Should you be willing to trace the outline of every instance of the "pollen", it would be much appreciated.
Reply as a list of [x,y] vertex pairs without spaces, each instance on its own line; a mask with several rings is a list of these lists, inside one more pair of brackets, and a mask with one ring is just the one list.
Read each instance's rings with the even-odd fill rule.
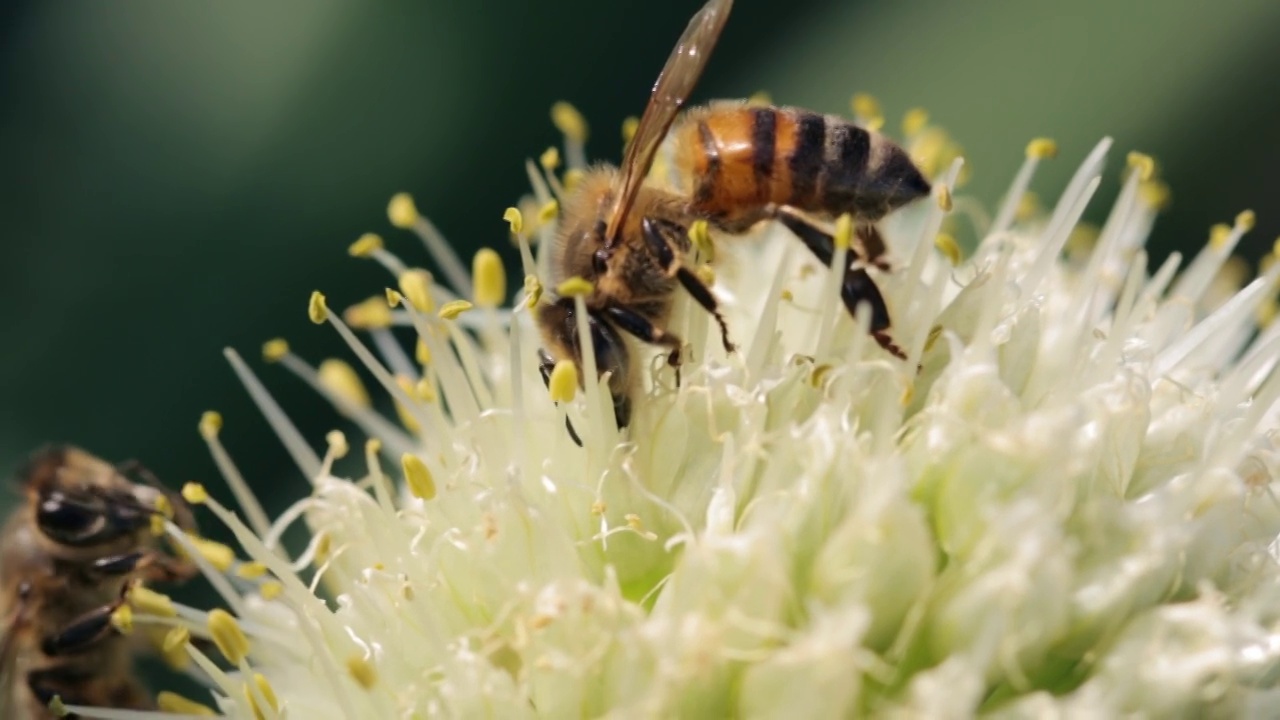
[[565,101],[558,101],[551,108],[551,119],[556,128],[564,135],[571,140],[578,143],[582,143],[586,141],[588,134],[588,125],[581,113],[571,104]]
[[326,320],[328,316],[328,312],[325,297],[320,291],[313,291],[309,301],[308,312],[309,319],[315,324],[323,324]]
[[251,580],[258,579],[266,575],[267,569],[263,563],[255,561],[240,564],[236,571],[236,575],[242,579]]
[[486,308],[498,307],[504,303],[506,296],[506,275],[504,266],[501,258],[495,250],[488,248],[481,248],[473,258],[473,275],[475,290],[475,299],[476,305]]
[[1248,232],[1252,230],[1256,223],[1256,214],[1251,210],[1244,210],[1237,215],[1235,219],[1235,225],[1243,232]]
[[698,266],[695,271],[695,274],[704,285],[711,286],[715,284],[716,276],[714,268],[709,264],[704,263]]
[[418,221],[420,216],[413,199],[410,194],[402,192],[394,195],[389,202],[387,210],[388,217],[393,226],[403,229],[412,229]]
[[[411,411],[402,403],[394,400],[393,405],[398,418],[403,426],[412,433],[416,434],[420,432],[421,428],[417,419]],[[396,383],[404,393],[411,396],[414,395],[414,383],[412,379],[405,375],[396,375],[394,379]]]
[[233,616],[221,608],[213,609],[208,615],[207,625],[211,638],[224,657],[233,665],[238,665],[248,654],[250,650],[249,640]]
[[1018,203],[1015,213],[1015,218],[1020,221],[1026,221],[1035,217],[1041,212],[1042,208],[1038,195],[1032,191],[1028,191],[1023,194]]
[[323,360],[317,370],[317,380],[325,388],[336,395],[345,399],[357,407],[366,408],[372,405],[370,396],[353,367],[345,361],[334,358]]
[[571,402],[575,396],[578,384],[578,375],[576,367],[571,360],[559,360],[554,366],[548,382],[548,388],[551,399],[556,402]]
[[586,175],[583,170],[576,168],[570,168],[564,173],[562,183],[566,192],[572,192]]
[[415,359],[420,365],[424,366],[429,365],[432,359],[430,348],[420,336],[415,343]]
[[691,243],[706,262],[714,262],[715,256],[715,251],[714,244],[711,240],[707,220],[700,219],[693,222],[688,229],[688,237]]
[[189,503],[193,505],[200,505],[206,503],[209,496],[203,485],[195,482],[188,482],[183,487],[181,491],[182,497]]
[[410,491],[417,497],[424,500],[430,500],[436,496],[436,488],[433,477],[423,461],[417,456],[411,453],[405,453],[401,458],[402,469]]
[[[253,682],[262,697],[270,707],[273,713],[279,713],[279,702],[273,687],[269,683],[266,677],[259,673],[253,673]],[[256,699],[256,695],[252,691],[247,682],[244,689],[244,694],[251,707],[256,720],[265,720],[265,716]]]
[[1158,211],[1166,209],[1171,204],[1171,192],[1169,186],[1164,182],[1158,179],[1153,179],[1139,184],[1139,191],[1141,199],[1151,208]]
[[1026,156],[1031,159],[1043,160],[1057,157],[1058,151],[1058,146],[1055,140],[1047,138],[1035,138],[1029,142],[1026,148]]
[[524,289],[526,298],[525,303],[526,307],[531,308],[535,307],[540,300],[543,292],[543,287],[536,275],[531,274],[525,276],[524,283]]
[[1127,156],[1127,166],[1138,174],[1139,180],[1143,182],[1151,180],[1154,176],[1156,168],[1155,162],[1153,158],[1146,154],[1138,152],[1130,152]]
[[590,281],[578,276],[574,276],[560,283],[557,289],[557,294],[563,297],[572,297],[590,295],[594,290],[594,286]]
[[160,617],[175,617],[177,612],[171,600],[168,596],[150,589],[142,585],[135,585],[128,591],[128,601],[134,608],[140,612]]
[[561,160],[559,150],[554,145],[546,149],[539,157],[539,164],[546,172],[551,172],[560,166]]
[[220,542],[198,537],[191,537],[190,540],[201,556],[220,572],[227,572],[235,562],[235,553],[230,547]]
[[882,109],[877,99],[868,93],[856,93],[851,100],[851,108],[854,116],[870,129],[877,129],[882,126],[884,121]]
[[174,509],[172,504],[166,495],[158,495],[153,505],[154,509],[164,518],[171,519],[174,517]]
[[436,306],[430,290],[432,278],[430,273],[422,269],[409,269],[399,275],[398,282],[399,288],[404,297],[408,299],[413,308],[422,313],[428,313],[433,311]]
[[166,653],[171,653],[181,649],[187,645],[190,640],[190,632],[188,628],[184,626],[175,626],[166,633],[161,644],[161,650]]
[[215,711],[208,707],[176,693],[168,691],[163,691],[157,694],[156,701],[157,707],[160,711],[182,715],[197,716],[216,716]]
[[909,137],[917,134],[923,130],[928,124],[929,116],[928,112],[922,108],[916,108],[909,109],[902,120],[902,127],[904,135]]
[[377,676],[376,669],[370,661],[362,656],[357,655],[347,658],[346,667],[349,675],[363,688],[367,690],[372,688],[377,682]]
[[522,232],[524,224],[522,212],[516,207],[508,207],[503,214],[503,220],[508,223],[511,233],[518,236]]
[[639,124],[639,118],[635,116],[629,116],[623,120],[621,128],[621,134],[624,145],[630,143],[638,128]]
[[747,98],[746,105],[754,107],[759,107],[772,105],[772,99],[770,94],[766,91],[761,90],[754,93]]
[[262,583],[259,587],[259,593],[264,600],[270,601],[276,599],[284,592],[284,585],[278,581],[272,580]]
[[390,327],[394,319],[383,297],[373,296],[365,300],[350,306],[343,311],[343,319],[350,327],[367,330]]
[[326,441],[329,451],[334,459],[340,459],[344,457],[349,453],[350,447],[345,435],[339,430],[330,430],[326,435]]
[[55,694],[48,703],[48,710],[56,717],[61,718],[66,717],[70,714],[63,701],[60,695]]
[[265,362],[270,363],[274,363],[278,362],[291,352],[288,342],[282,338],[275,338],[265,342],[262,347],[262,356]]
[[414,397],[425,403],[432,403],[437,401],[438,397],[434,386],[428,378],[424,377],[419,379],[412,389]]
[[937,200],[938,207],[947,212],[951,211],[953,204],[952,196],[950,188],[945,185],[938,185]]
[[1210,228],[1209,245],[1215,249],[1222,249],[1227,243],[1231,233],[1231,226],[1224,223],[1217,223]]
[[388,287],[385,291],[385,301],[389,308],[394,308],[400,305],[404,299],[403,295],[398,291]]
[[362,258],[367,258],[373,255],[376,251],[381,250],[384,246],[384,242],[381,236],[375,233],[369,232],[363,234],[348,247],[348,254],[353,257]]
[[475,307],[470,301],[464,300],[455,300],[445,303],[439,310],[438,315],[441,319],[450,320],[456,319],[461,314]]
[[111,613],[110,620],[112,627],[120,633],[126,635],[131,633],[133,629],[133,610],[128,604],[121,604],[115,611]]
[[836,248],[842,248],[847,249],[851,246],[852,238],[852,216],[848,213],[843,213],[836,219],[833,238]]
[[952,235],[945,233],[941,233],[935,237],[935,246],[948,260],[950,264],[954,267],[959,265],[963,258],[962,251],[959,244]]
[[559,204],[554,198],[540,207],[538,213],[538,221],[542,224],[547,224],[556,218],[559,213]]
[[217,437],[223,425],[223,419],[219,412],[213,411],[205,411],[201,416],[198,427],[202,437],[207,440],[211,440]]

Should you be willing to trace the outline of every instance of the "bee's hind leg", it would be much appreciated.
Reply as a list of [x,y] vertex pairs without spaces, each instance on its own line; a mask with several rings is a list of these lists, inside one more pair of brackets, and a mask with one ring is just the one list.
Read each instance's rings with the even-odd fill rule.
[[[850,262],[841,285],[841,298],[850,314],[856,316],[856,309],[859,304],[866,304],[871,314],[870,333],[882,348],[899,359],[906,359],[906,354],[893,340],[888,331],[891,323],[886,303],[877,285],[864,268],[854,267],[853,262],[864,259],[851,248],[849,256]],[[834,260],[835,248],[833,236],[813,223],[799,212],[789,206],[776,206],[771,209],[771,215],[789,229],[810,251],[821,263],[829,267]],[[876,253],[875,259],[865,261],[880,267],[883,262],[884,241],[872,225],[859,225],[858,235],[868,253]]]
[[719,326],[725,352],[732,353],[736,349],[730,340],[726,322],[718,310],[718,303],[708,287],[692,272],[681,263],[665,233],[683,234],[686,230],[678,224],[668,221],[645,217],[642,221],[642,231],[650,251],[664,271],[676,278],[700,306],[713,315]]

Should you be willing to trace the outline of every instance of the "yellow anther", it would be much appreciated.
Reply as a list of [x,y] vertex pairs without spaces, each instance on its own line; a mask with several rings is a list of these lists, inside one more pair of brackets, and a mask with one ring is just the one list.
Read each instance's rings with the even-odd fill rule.
[[215,710],[170,691],[161,691],[157,696],[156,701],[157,707],[160,711],[182,715],[207,716],[216,716]]
[[1255,311],[1255,320],[1259,328],[1265,329],[1275,322],[1277,315],[1280,315],[1280,307],[1275,300],[1264,301]]
[[526,276],[524,280],[525,304],[528,308],[532,308],[536,306],[540,300],[543,292],[543,287],[536,275],[531,274]]
[[112,612],[110,619],[110,623],[115,630],[122,634],[130,634],[133,629],[133,609],[127,604],[122,604]]
[[349,675],[363,688],[367,690],[372,688],[377,682],[377,677],[376,670],[372,663],[367,659],[360,655],[353,655],[347,659],[346,666]]
[[271,580],[262,583],[259,587],[259,594],[265,600],[270,601],[279,597],[284,592],[284,585],[280,582],[275,580]]
[[552,199],[540,207],[538,211],[538,220],[540,224],[545,224],[550,222],[558,216],[559,212],[559,206],[556,200]]
[[221,653],[233,665],[238,665],[248,654],[250,650],[249,641],[233,616],[221,608],[210,611],[207,620],[207,625],[211,638]]
[[1095,225],[1088,223],[1079,223],[1071,230],[1066,244],[1066,248],[1069,255],[1079,256],[1091,252],[1096,245],[1100,234],[1100,229]]
[[436,496],[436,487],[430,471],[422,460],[412,453],[404,453],[401,463],[406,482],[413,495],[424,500],[430,500]]
[[1280,257],[1280,238],[1276,238],[1278,239],[1273,242],[1273,246],[1270,255],[1274,257]]
[[390,288],[386,288],[385,293],[385,299],[389,309],[392,309],[398,306],[400,306],[404,299],[403,295],[397,290]]
[[464,300],[455,300],[445,303],[439,310],[438,315],[441,319],[450,320],[456,319],[461,314],[475,307],[470,301]]
[[1253,229],[1256,223],[1256,214],[1251,210],[1244,210],[1237,215],[1235,219],[1235,225],[1243,232],[1247,232]]
[[577,168],[571,168],[564,173],[562,179],[562,185],[566,191],[572,191],[582,180],[585,176],[585,172]]
[[555,402],[568,402],[573,400],[578,386],[578,375],[576,367],[571,360],[560,360],[555,363],[548,382],[548,388],[551,399]]
[[54,717],[61,718],[68,716],[70,713],[60,696],[55,694],[48,703],[47,708]]
[[1156,167],[1154,159],[1150,156],[1139,152],[1130,152],[1127,157],[1127,163],[1128,167],[1138,174],[1138,180],[1145,182],[1151,180],[1154,176]]
[[843,213],[836,219],[833,237],[835,247],[848,249],[851,245],[853,232],[852,216],[848,213]]
[[1026,155],[1028,158],[1040,160],[1056,158],[1058,152],[1058,148],[1057,144],[1054,140],[1047,138],[1035,138],[1029,142],[1026,148]]
[[701,264],[694,270],[695,274],[702,283],[707,286],[711,286],[715,284],[716,275],[713,267],[709,264]]
[[634,513],[629,513],[623,516],[629,528],[635,530],[643,530],[643,524],[639,515]]
[[332,550],[332,538],[330,534],[322,531],[317,537],[314,554],[315,560],[314,564],[317,566],[321,565],[330,558]]
[[322,361],[317,370],[317,379],[321,386],[336,395],[361,408],[371,407],[371,398],[355,370],[351,365],[341,359],[331,358]]
[[141,585],[135,585],[128,591],[128,600],[131,606],[140,612],[160,617],[175,617],[177,612],[171,600],[168,596]]
[[832,364],[822,363],[813,367],[808,379],[810,385],[815,388],[821,388],[826,378],[833,368]]
[[321,292],[314,290],[309,300],[308,315],[309,319],[315,324],[323,324],[326,320],[328,316],[328,310],[325,297]]
[[951,191],[947,185],[939,184],[937,192],[937,202],[939,207],[945,211],[950,212],[953,206]]
[[794,295],[792,291],[788,289],[783,289],[780,294],[780,300],[786,302],[790,302],[794,300]]
[[1171,192],[1169,186],[1164,182],[1158,179],[1153,179],[1139,184],[1139,194],[1141,199],[1151,208],[1158,211],[1166,209],[1171,204]]
[[749,96],[746,102],[747,106],[757,107],[768,106],[772,105],[772,98],[768,92],[762,90],[756,92]]
[[200,555],[214,567],[221,572],[227,572],[235,562],[235,553],[230,547],[222,543],[204,538],[193,537],[189,539],[195,546]]
[[409,302],[413,308],[422,313],[428,313],[434,311],[435,303],[431,293],[432,275],[424,269],[409,269],[400,274],[398,281],[399,290]]
[[925,352],[931,351],[935,344],[941,337],[944,331],[943,327],[940,325],[935,325],[930,328],[928,335],[927,333],[926,342],[924,348]]
[[201,436],[206,440],[211,440],[217,437],[223,424],[222,416],[217,411],[205,411],[201,416],[198,426]]
[[175,626],[166,633],[162,642],[161,649],[167,653],[172,652],[185,646],[190,640],[190,632],[188,628],[183,626]]
[[431,352],[429,347],[423,338],[419,337],[416,342],[415,347],[415,358],[418,363],[423,366],[429,365],[432,359]]
[[503,214],[503,220],[508,223],[511,234],[518,235],[523,231],[523,216],[520,210],[515,207],[508,207]]
[[[274,690],[265,677],[259,673],[253,673],[253,681],[261,696],[271,708],[274,715],[279,713],[279,702]],[[255,695],[246,682],[244,689],[244,696],[250,705],[256,720],[266,720],[266,717],[259,705]]]
[[569,103],[564,101],[558,101],[551,107],[551,119],[556,128],[569,139],[575,142],[582,143],[587,139],[588,129],[586,121],[577,109]]
[[349,256],[360,258],[365,258],[369,257],[384,247],[384,242],[381,236],[375,233],[369,232],[363,234],[349,246],[348,250]]
[[[416,434],[420,432],[421,427],[415,415],[401,401],[393,401],[393,406],[402,425],[410,432]],[[415,382],[407,375],[396,375],[394,379],[402,391],[411,397],[415,396]]]
[[168,496],[162,494],[157,496],[153,504],[154,509],[163,517],[169,519],[173,519],[175,512],[173,506]]
[[912,108],[905,113],[902,123],[902,128],[905,136],[909,137],[917,134],[921,131],[928,125],[929,115],[927,111],[922,108]]
[[345,435],[339,430],[330,430],[326,435],[326,442],[329,448],[329,452],[333,458],[338,459],[345,457],[348,454],[350,447]]
[[590,509],[592,515],[600,516],[604,515],[607,510],[607,503],[601,500],[593,502]]
[[289,354],[290,349],[287,341],[282,338],[274,338],[265,342],[262,347],[262,355],[265,362],[272,363],[278,362]]
[[412,229],[416,224],[420,217],[412,196],[403,192],[393,196],[389,202],[387,211],[389,219],[393,226],[403,229]]
[[382,449],[382,442],[376,438],[369,438],[365,444],[365,449],[366,455],[370,456],[378,454]]
[[632,140],[639,126],[639,118],[635,116],[629,116],[623,120],[621,128],[622,139],[624,146]]
[[237,567],[235,574],[242,579],[251,580],[257,579],[266,575],[267,571],[267,567],[261,562],[254,561],[243,563]]
[[941,233],[935,239],[935,246],[948,260],[953,267],[959,265],[962,260],[962,251],[958,243],[954,237],[949,234]]
[[199,505],[205,503],[208,499],[208,494],[203,485],[195,482],[188,482],[183,487],[181,491],[182,497],[189,503],[193,505]]
[[576,276],[563,281],[557,288],[557,294],[563,297],[572,297],[590,295],[594,290],[594,285],[589,281],[581,277]]
[[1215,249],[1220,249],[1225,246],[1232,230],[1231,226],[1224,223],[1219,223],[1211,226],[1209,241],[1210,246]]
[[421,377],[413,387],[413,395],[419,400],[425,403],[432,403],[437,401],[438,397],[433,383],[427,377]]
[[539,164],[545,171],[550,172],[555,170],[560,164],[560,154],[558,148],[551,146],[546,149],[539,157]]
[[1041,206],[1038,195],[1030,191],[1026,191],[1021,197],[1015,210],[1015,218],[1020,221],[1026,221],[1036,216],[1041,210]]
[[382,297],[374,296],[346,308],[343,313],[343,319],[349,326],[358,329],[373,329],[389,327],[392,323],[393,319],[390,308]]
[[900,403],[903,407],[910,405],[914,397],[914,385],[908,384],[903,390],[900,397]]
[[706,262],[714,262],[715,256],[715,247],[710,237],[709,226],[706,220],[700,219],[694,221],[689,227],[687,235],[692,245]]
[[489,248],[481,248],[473,258],[473,275],[475,287],[475,301],[477,306],[489,308],[496,307],[504,303],[506,298],[506,277],[505,270],[501,257],[493,250]]
[[864,122],[868,122],[879,119],[882,123],[883,113],[880,105],[877,99],[872,95],[865,93],[857,93],[852,97],[851,104],[851,108],[855,117]]

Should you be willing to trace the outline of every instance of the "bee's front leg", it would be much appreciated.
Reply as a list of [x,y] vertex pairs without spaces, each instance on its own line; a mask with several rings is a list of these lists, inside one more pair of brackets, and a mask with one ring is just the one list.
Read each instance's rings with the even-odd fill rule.
[[726,322],[718,310],[718,303],[708,287],[692,272],[682,264],[669,239],[674,232],[678,236],[686,232],[685,228],[674,222],[646,217],[642,219],[642,231],[649,249],[658,263],[669,276],[674,276],[696,301],[715,318],[720,328],[723,346],[726,352],[731,353],[736,349],[730,340]]

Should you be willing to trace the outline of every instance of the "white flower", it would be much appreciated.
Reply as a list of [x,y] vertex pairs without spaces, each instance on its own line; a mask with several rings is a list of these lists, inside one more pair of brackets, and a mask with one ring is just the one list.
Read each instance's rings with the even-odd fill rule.
[[[182,607],[177,623],[228,648],[240,672],[222,672],[195,645],[173,642],[198,660],[219,713],[236,718],[616,717],[1085,716],[1271,713],[1280,676],[1280,575],[1272,546],[1280,532],[1280,506],[1271,492],[1280,461],[1275,441],[1280,325],[1256,328],[1257,309],[1270,307],[1280,263],[1238,291],[1214,283],[1253,216],[1245,212],[1178,273],[1177,255],[1150,275],[1142,246],[1156,212],[1144,195],[1151,160],[1134,155],[1120,197],[1091,249],[1067,245],[1104,169],[1108,140],[1088,156],[1051,214],[1020,218],[1017,209],[1048,144],[1038,140],[994,222],[972,214],[984,240],[959,264],[954,241],[938,236],[961,163],[942,171],[933,200],[897,214],[886,229],[897,268],[880,276],[907,363],[889,357],[842,311],[830,269],[819,267],[781,227],[716,245],[716,286],[740,352],[726,356],[706,313],[682,306],[671,327],[691,345],[679,384],[656,353],[630,430],[615,432],[607,391],[595,384],[557,408],[536,370],[538,339],[520,293],[514,313],[493,307],[501,278],[489,259],[479,261],[475,285],[405,196],[392,201],[392,222],[419,230],[471,309],[366,236],[352,253],[379,260],[397,276],[396,311],[365,303],[346,317],[371,333],[364,342],[314,297],[311,319],[334,325],[397,403],[406,430],[377,414],[349,368],[331,362],[317,372],[278,342],[267,353],[313,384],[371,436],[363,478],[335,478],[331,464],[348,451],[345,436],[331,433],[327,456],[318,458],[238,357],[232,361],[315,490],[270,527],[219,444],[213,415],[201,427],[243,508],[247,524],[210,499],[207,506],[231,527],[254,564],[209,569],[238,623]],[[535,274],[554,226],[531,221],[517,229],[527,273]],[[283,527],[302,516],[315,538],[302,558],[286,559],[277,541]],[[424,344],[415,361],[391,336],[388,324],[415,326]],[[530,166],[538,196],[527,207],[546,206],[561,181]],[[92,717],[133,718],[122,712],[74,708]],[[248,655],[239,658],[235,626],[248,637]],[[580,448],[565,430],[566,417],[583,438]]]

